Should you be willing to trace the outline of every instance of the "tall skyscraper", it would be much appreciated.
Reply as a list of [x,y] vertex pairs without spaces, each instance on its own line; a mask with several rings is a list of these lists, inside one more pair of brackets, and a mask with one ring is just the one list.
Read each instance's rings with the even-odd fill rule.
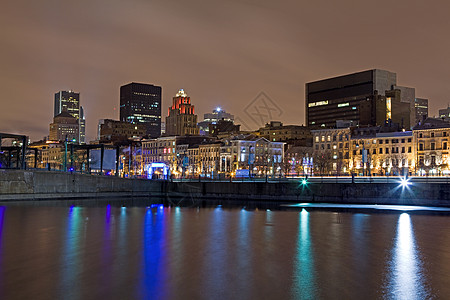
[[120,87],[120,121],[136,124],[142,124],[146,126],[146,135],[152,138],[160,137],[161,133],[161,116],[162,94],[162,88],[160,87],[149,84],[137,83],[133,82]]
[[166,135],[169,136],[197,135],[199,134],[199,130],[197,126],[197,115],[194,114],[194,107],[191,103],[190,96],[189,98],[182,88],[181,88],[173,99],[173,103],[171,107],[169,107],[168,114],[166,118]]
[[373,69],[360,72],[307,83],[305,89],[306,121],[308,126],[314,128],[331,128],[336,126],[336,121],[340,120],[351,121],[355,124],[368,125],[384,125],[385,122],[392,122],[401,125],[405,128],[410,127],[411,116],[411,112],[414,108],[414,89],[397,86],[396,73],[390,72],[385,70]]
[[78,132],[79,136],[75,140],[80,143],[85,143],[85,121],[83,109],[80,105],[80,93],[74,92],[70,90],[68,91],[60,91],[55,93],[54,104],[54,117],[55,117],[65,111],[72,116],[76,118],[79,127]]

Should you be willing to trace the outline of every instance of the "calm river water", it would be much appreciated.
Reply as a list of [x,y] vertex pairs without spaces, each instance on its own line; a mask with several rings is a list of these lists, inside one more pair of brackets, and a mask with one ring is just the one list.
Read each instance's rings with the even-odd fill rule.
[[33,206],[22,205],[18,206],[0,206],[0,299],[425,299],[450,298],[450,216],[396,212],[335,212],[311,209],[277,210],[214,207],[208,208],[165,207],[156,205],[149,207],[83,207]]

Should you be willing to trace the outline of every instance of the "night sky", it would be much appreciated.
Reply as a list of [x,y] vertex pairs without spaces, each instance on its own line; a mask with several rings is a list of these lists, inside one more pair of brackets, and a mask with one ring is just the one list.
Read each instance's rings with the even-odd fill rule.
[[98,120],[104,118],[119,118],[119,86],[134,81],[163,86],[163,121],[173,97],[179,88],[185,89],[202,121],[203,115],[219,105],[245,123],[242,129],[257,129],[263,120],[249,117],[249,111],[260,106],[254,99],[263,92],[272,100],[262,99],[272,107],[272,119],[280,120],[287,124],[304,124],[304,86],[306,82],[367,69],[380,68],[397,73],[398,85],[416,87],[416,97],[430,98],[430,114],[434,115],[450,102],[450,23],[448,19],[450,5],[449,1],[348,1],[322,1],[192,0],[188,1],[160,0],[152,1],[136,0],[26,1],[3,1],[0,10],[0,102],[0,132],[27,134],[35,141],[46,136],[53,116],[53,99],[55,91],[71,89],[81,93],[80,103],[85,109],[87,121],[87,140],[95,139]]

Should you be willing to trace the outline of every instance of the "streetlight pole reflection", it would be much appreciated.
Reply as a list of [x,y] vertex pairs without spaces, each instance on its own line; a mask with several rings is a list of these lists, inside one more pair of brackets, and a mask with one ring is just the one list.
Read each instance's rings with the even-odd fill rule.
[[299,215],[300,215],[296,254],[294,268],[292,298],[297,299],[317,299],[316,288],[314,264],[314,260],[311,242],[309,223],[309,213],[304,208]]
[[384,293],[384,297],[388,299],[428,299],[432,296],[425,285],[425,275],[423,274],[422,263],[419,253],[417,249],[410,217],[407,213],[402,213],[399,218],[396,237],[391,260],[388,265],[387,284]]

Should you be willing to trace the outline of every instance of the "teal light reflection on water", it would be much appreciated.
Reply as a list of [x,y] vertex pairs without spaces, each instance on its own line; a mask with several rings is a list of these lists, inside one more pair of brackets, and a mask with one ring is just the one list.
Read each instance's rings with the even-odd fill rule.
[[295,299],[317,299],[316,288],[314,262],[314,257],[312,251],[309,222],[310,213],[303,209],[299,214],[300,219],[299,223],[296,254],[294,262],[292,298]]
[[241,299],[251,299],[249,292],[248,286],[252,284],[252,253],[250,245],[252,244],[251,240],[250,231],[251,218],[253,217],[254,213],[244,210],[246,209],[242,209],[239,213],[239,230],[237,248],[238,248],[237,259],[237,267],[240,271],[239,278],[244,278],[247,280],[240,280],[236,281],[236,289],[240,291],[240,295],[239,295]]
[[79,299],[80,297],[79,293],[80,289],[78,288],[73,288],[78,286],[78,283],[81,272],[81,243],[80,239],[82,231],[81,229],[82,221],[81,223],[82,215],[82,208],[73,206],[71,206],[69,210],[67,221],[66,234],[62,253],[60,267],[61,265],[60,293],[61,291],[60,299]]
[[399,218],[397,227],[397,231],[394,246],[392,250],[392,257],[388,267],[388,271],[384,295],[385,299],[428,299],[432,298],[428,290],[425,285],[426,279],[423,273],[422,264],[419,252],[416,245],[413,229],[410,217],[407,213],[402,213]]
[[165,299],[166,297],[165,281],[167,276],[166,275],[165,265],[166,253],[165,245],[166,241],[164,220],[165,218],[165,209],[155,209],[147,208],[145,213],[143,235],[143,256],[142,271],[140,289],[140,298],[145,299]]
[[120,219],[118,220],[120,221],[119,226],[119,235],[118,240],[119,248],[124,250],[122,251],[124,251],[128,248],[126,247],[127,243],[127,224],[128,220],[127,215],[127,211],[126,207],[121,207]]
[[267,210],[266,213],[265,228],[265,232],[264,236],[266,244],[272,243],[273,237],[274,239],[273,228],[273,212],[269,210]]

